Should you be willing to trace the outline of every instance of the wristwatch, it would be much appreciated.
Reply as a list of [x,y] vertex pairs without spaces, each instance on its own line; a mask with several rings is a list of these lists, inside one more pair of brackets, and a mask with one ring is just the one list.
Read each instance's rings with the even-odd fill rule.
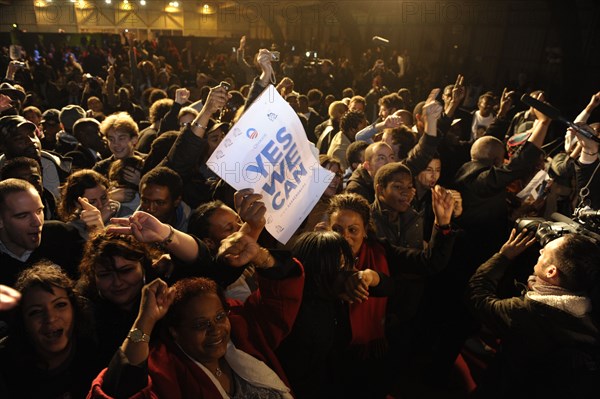
[[137,343],[144,342],[149,343],[150,341],[150,335],[144,333],[141,329],[135,328],[128,333],[127,338],[133,342],[133,343]]

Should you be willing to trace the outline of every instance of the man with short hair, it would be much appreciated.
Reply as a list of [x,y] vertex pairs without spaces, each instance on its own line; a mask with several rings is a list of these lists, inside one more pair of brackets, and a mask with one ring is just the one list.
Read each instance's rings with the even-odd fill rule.
[[356,133],[366,125],[366,120],[363,112],[357,111],[350,111],[343,115],[340,121],[340,131],[334,136],[327,153],[328,156],[335,158],[340,161],[343,170],[348,168],[349,164],[346,158],[346,151],[348,147],[354,140]]
[[500,296],[499,283],[509,271],[515,258],[536,240],[526,230],[518,234],[513,230],[509,239],[500,250],[479,268],[470,280],[468,293],[472,310],[484,325],[500,338],[502,347],[478,384],[476,397],[495,398],[596,398],[599,391],[600,371],[600,333],[593,315],[591,292],[596,290],[599,282],[600,249],[597,242],[581,234],[568,234],[547,243],[541,252],[523,295],[516,297]]
[[388,163],[398,161],[393,150],[388,144],[382,142],[378,142],[370,145],[366,148],[365,153],[364,161],[352,174],[349,180],[346,188],[346,192],[359,194],[366,199],[369,203],[373,203],[375,199],[375,193],[373,183],[373,179],[379,168]]
[[410,169],[403,164],[394,162],[383,165],[376,173],[374,182],[376,197],[371,207],[371,212],[377,237],[381,239],[386,239],[392,244],[399,246],[416,249],[423,249],[423,231],[417,222],[421,221],[420,215],[412,208],[411,203],[415,196],[416,191],[413,185],[413,179]]
[[62,130],[57,133],[56,138],[56,144],[55,151],[63,155],[70,151],[74,150],[79,143],[73,134],[73,126],[78,120],[83,118],[86,116],[85,111],[83,108],[77,105],[67,105],[61,109],[59,118]]
[[73,126],[73,136],[77,139],[78,143],[74,150],[69,152],[65,155],[73,159],[73,169],[91,169],[95,166],[97,162],[110,155],[110,151],[105,140],[102,136],[100,129],[100,123],[94,118],[81,118]]
[[39,194],[34,186],[25,180],[10,178],[0,182],[0,284],[14,285],[17,276],[23,269],[44,258],[50,260],[63,268],[73,278],[77,278],[77,270],[82,254],[83,242],[76,229],[71,226],[59,221],[44,221],[44,207]]
[[140,182],[140,210],[150,213],[162,222],[169,224],[180,231],[187,232],[188,225],[188,221],[191,211],[190,207],[182,201],[183,182],[180,176],[174,171],[166,167],[158,167],[153,169],[144,175]]
[[[139,132],[137,123],[125,112],[109,115],[101,124],[100,127],[102,134],[106,139],[110,150],[112,154],[111,156],[98,162],[93,169],[108,178],[108,173],[113,162],[118,159],[124,159],[136,155],[143,157],[146,155],[135,151],[135,147],[138,141]],[[139,184],[139,176],[137,181],[131,183]]]
[[33,185],[41,196],[44,207],[45,220],[51,220],[58,219],[57,212],[57,206],[56,199],[50,191],[43,187],[42,171],[38,162],[30,158],[24,157],[18,157],[6,161],[0,170],[0,177],[3,179],[15,178],[27,181]]
[[14,115],[0,117],[0,152],[4,152],[0,157],[0,168],[6,160],[23,156],[33,159],[38,162],[41,166],[43,174],[43,184],[58,200],[60,197],[59,185],[64,181],[71,171],[71,159],[63,157],[57,154],[45,151],[41,149],[41,144],[36,134],[36,127],[34,124],[20,116]]
[[47,110],[42,114],[42,118],[40,123],[43,134],[43,136],[40,141],[43,149],[53,151],[56,147],[56,136],[61,129],[59,115],[60,117],[60,110],[52,108]]

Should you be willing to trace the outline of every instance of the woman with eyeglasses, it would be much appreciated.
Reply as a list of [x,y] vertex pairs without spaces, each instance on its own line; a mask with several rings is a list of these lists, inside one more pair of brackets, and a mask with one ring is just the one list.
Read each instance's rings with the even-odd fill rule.
[[107,369],[100,374],[93,384],[90,396],[94,398],[118,398],[125,397],[144,398],[157,397],[174,399],[197,398],[292,398],[282,367],[274,353],[275,349],[291,329],[301,301],[304,279],[302,268],[297,262],[276,263],[268,253],[262,254],[256,242],[248,235],[238,232],[225,239],[218,255],[232,266],[240,266],[252,259],[267,257],[256,262],[259,290],[251,295],[244,303],[224,298],[221,289],[211,279],[195,278],[180,280],[169,288],[160,278],[144,287],[138,314],[129,333]]

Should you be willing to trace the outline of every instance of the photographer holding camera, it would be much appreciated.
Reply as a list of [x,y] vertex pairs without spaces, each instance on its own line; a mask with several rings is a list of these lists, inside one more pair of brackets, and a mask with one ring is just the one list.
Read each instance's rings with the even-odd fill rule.
[[[550,241],[541,249],[539,258],[528,281],[527,288],[522,296],[503,299],[498,296],[498,285],[508,271],[514,259],[537,240],[526,228],[518,233],[514,228],[508,240],[497,253],[479,268],[470,280],[468,294],[471,307],[477,317],[501,339],[501,349],[479,384],[475,397],[490,398],[563,398],[567,397],[586,398],[597,397],[600,366],[600,333],[592,313],[592,299],[598,288],[598,276],[600,269],[600,248],[596,242],[582,234],[570,233]],[[537,232],[542,243],[548,239]]]

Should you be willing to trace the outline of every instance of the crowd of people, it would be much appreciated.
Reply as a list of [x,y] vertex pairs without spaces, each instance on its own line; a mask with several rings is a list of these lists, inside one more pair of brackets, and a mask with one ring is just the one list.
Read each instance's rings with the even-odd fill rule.
[[[403,398],[418,397],[529,398],[596,397],[600,392],[600,318],[600,248],[597,234],[585,228],[539,241],[534,223],[519,229],[512,228],[519,219],[600,209],[599,145],[600,123],[588,123],[600,103],[600,93],[591,92],[589,103],[566,132],[541,111],[518,102],[515,90],[477,92],[463,75],[423,96],[410,77],[408,59],[369,50],[357,69],[346,59],[304,61],[282,52],[280,62],[268,48],[250,55],[244,36],[233,56],[193,50],[190,43],[180,50],[168,40],[140,42],[127,33],[118,44],[22,50],[20,61],[1,54],[7,72],[0,86],[0,396],[4,398]],[[276,89],[296,113],[322,167],[334,173],[328,187],[287,244],[278,243],[265,229],[267,211],[260,192],[234,189],[207,167],[207,160],[248,106],[267,88]],[[550,100],[542,89],[525,93],[544,103]]]

